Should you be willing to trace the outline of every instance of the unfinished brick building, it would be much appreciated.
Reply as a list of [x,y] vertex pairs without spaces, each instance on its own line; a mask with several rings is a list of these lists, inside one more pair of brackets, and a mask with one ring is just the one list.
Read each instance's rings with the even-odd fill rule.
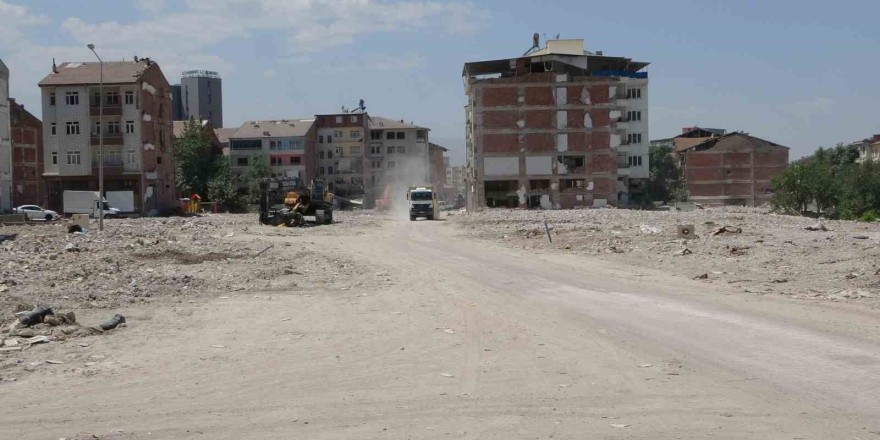
[[13,173],[12,196],[12,205],[17,206],[30,204],[39,205],[46,205],[47,201],[45,190],[43,152],[43,141],[42,122],[13,99],[10,99],[10,119],[12,146],[12,169]]
[[647,178],[648,163],[647,104],[647,73],[641,71],[649,64],[620,57],[610,57],[584,51],[583,40],[550,40],[545,48],[539,50],[536,36],[534,48],[521,57],[464,64],[463,78],[468,102],[466,108],[468,172],[466,189],[468,208],[495,207],[523,207],[560,208],[625,203],[631,190],[639,190],[639,178]]
[[690,200],[705,205],[736,205],[759,206],[769,201],[772,196],[770,182],[772,178],[783,173],[788,163],[789,148],[739,132],[712,137],[701,143],[693,146],[678,153]]

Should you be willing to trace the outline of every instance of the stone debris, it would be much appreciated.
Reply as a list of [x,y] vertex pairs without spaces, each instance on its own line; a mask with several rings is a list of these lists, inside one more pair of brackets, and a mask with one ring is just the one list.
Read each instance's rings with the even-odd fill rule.
[[[500,242],[529,252],[562,251],[560,247],[526,237],[538,237],[544,221],[553,224],[554,239],[566,244],[565,255],[580,255],[617,262],[637,269],[658,270],[690,279],[699,274],[712,274],[712,280],[746,293],[764,295],[768,293],[791,296],[810,301],[858,301],[880,308],[880,223],[863,223],[833,220],[819,220],[807,230],[824,231],[820,233],[804,233],[804,217],[776,214],[766,208],[708,207],[702,210],[684,211],[660,211],[608,209],[548,210],[541,211],[492,209],[449,217],[451,222],[473,237]],[[643,226],[659,229],[659,233],[643,232]],[[686,238],[680,234],[680,226],[689,229]],[[503,235],[509,237],[503,241],[498,238]]]

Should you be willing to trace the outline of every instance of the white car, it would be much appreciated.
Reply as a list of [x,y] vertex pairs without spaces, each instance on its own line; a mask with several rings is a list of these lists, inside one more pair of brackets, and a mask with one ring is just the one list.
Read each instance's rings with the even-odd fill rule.
[[52,221],[57,219],[60,217],[57,212],[50,210],[43,209],[42,207],[35,205],[23,205],[13,209],[14,213],[21,214],[25,214],[28,220],[41,220]]

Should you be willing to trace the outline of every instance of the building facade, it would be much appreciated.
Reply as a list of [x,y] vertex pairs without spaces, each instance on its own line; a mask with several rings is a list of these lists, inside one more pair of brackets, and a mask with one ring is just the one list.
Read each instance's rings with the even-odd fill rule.
[[364,207],[371,208],[374,200],[373,172],[369,144],[370,134],[369,115],[364,112],[359,113],[347,113],[316,115],[315,120],[316,125],[318,177],[324,178],[328,183],[328,188],[336,194],[347,199],[361,199]]
[[202,70],[191,70],[182,73],[180,88],[180,120],[193,118],[199,120],[210,120],[214,128],[223,128],[222,80],[217,72]]
[[[129,195],[131,202],[130,211],[146,214],[166,212],[176,207],[171,111],[172,95],[170,87],[158,64],[147,58],[103,63],[103,91],[100,86],[101,66],[98,62],[68,62],[55,67],[39,84],[42,96],[44,154],[44,172],[49,208],[62,211],[63,190],[98,190],[99,160],[103,162],[105,191]],[[103,159],[98,156],[102,137],[104,148]]]
[[13,181],[12,188],[12,206],[18,206],[28,204],[40,205],[42,206],[47,204],[44,179],[43,175],[44,171],[43,138],[42,122],[13,99],[9,99],[11,128]]
[[390,186],[394,194],[403,194],[405,189],[410,185],[427,184],[431,182],[429,129],[399,120],[395,120],[377,116],[369,118],[370,133],[369,148],[369,158],[371,175],[370,182],[375,194],[382,194],[385,187]]
[[0,211],[5,212],[9,212],[12,207],[12,161],[10,119],[9,86],[9,70],[0,58]]
[[534,48],[521,57],[469,63],[464,65],[463,78],[468,102],[466,106],[467,182],[466,194],[468,208],[498,207],[569,208],[583,206],[619,205],[628,203],[631,194],[641,191],[648,176],[648,90],[647,63],[585,51],[583,40],[550,40],[544,49]]
[[232,173],[243,176],[258,158],[270,166],[271,177],[297,177],[306,182],[315,177],[316,173],[315,152],[316,125],[314,119],[288,119],[283,120],[253,121],[243,124],[228,137],[230,166]]
[[759,206],[769,202],[772,197],[771,179],[783,173],[788,165],[789,148],[738,131],[720,136],[713,136],[701,143],[683,150],[678,153],[690,201],[708,205],[736,205]]
[[429,177],[429,182],[442,197],[444,201],[447,197],[446,191],[447,179],[446,169],[448,162],[448,157],[444,156],[449,149],[433,143],[429,143],[429,168],[430,172]]
[[875,134],[870,138],[855,142],[851,145],[855,146],[859,154],[857,161],[858,163],[862,163],[866,161],[880,161],[880,134]]

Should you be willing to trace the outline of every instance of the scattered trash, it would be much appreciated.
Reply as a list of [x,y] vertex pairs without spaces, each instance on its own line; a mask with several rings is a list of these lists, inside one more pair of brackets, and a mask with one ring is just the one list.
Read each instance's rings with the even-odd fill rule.
[[675,255],[683,256],[692,254],[693,252],[689,249],[686,247],[685,247],[676,252]]
[[106,331],[114,329],[118,326],[126,323],[126,320],[124,316],[120,314],[116,314],[113,318],[99,325],[99,329]]
[[64,362],[55,360],[46,360],[45,362],[48,364],[56,364],[54,365],[64,364]]
[[790,281],[786,278],[777,278],[779,279],[774,279],[769,282],[772,283],[779,284],[783,283],[787,283]]
[[858,277],[858,274],[854,273],[847,273],[849,274],[845,275],[845,279],[854,279]]
[[610,426],[617,428],[626,428],[630,426],[629,424],[610,424]]
[[690,224],[686,225],[677,225],[677,237],[683,239],[692,239],[696,238],[695,230],[694,225]]
[[864,240],[869,239],[869,237],[865,235],[853,235],[852,237],[853,239]]
[[734,246],[728,245],[724,247],[727,249],[729,255],[734,256],[742,256],[746,255],[745,249],[746,250],[750,248],[751,247],[745,246]]
[[713,230],[711,234],[712,236],[716,236],[725,233],[741,233],[742,229],[738,227],[730,226],[723,226]]
[[76,224],[72,224],[68,226],[68,233],[82,232],[83,228],[80,225]]
[[810,231],[828,231],[828,230],[823,221],[819,220],[816,224],[809,226],[808,226],[803,229]]
[[25,341],[28,345],[32,345],[50,342],[50,338],[46,336],[39,335],[25,340]]
[[274,247],[274,244],[272,244],[261,250],[254,256],[257,257],[261,255],[265,252]]
[[68,243],[64,248],[65,251],[68,252],[80,252],[80,250],[78,246],[76,244],[72,243]]
[[653,366],[653,364],[647,363],[639,365],[639,368],[648,368]]
[[210,345],[211,348],[216,348],[218,349],[227,348],[223,345]]
[[229,233],[224,236],[226,237],[233,237],[234,235],[234,231],[230,231]]
[[443,331],[448,334],[454,334],[456,333],[455,330],[454,330],[450,328],[447,328],[443,330]]
[[454,375],[450,373],[444,373],[446,372],[439,374],[444,377],[450,378],[454,377]]
[[641,225],[640,228],[641,233],[646,234],[657,234],[661,232],[659,228],[647,225]]
[[708,273],[704,273],[693,277],[693,279],[707,279],[709,278]]

